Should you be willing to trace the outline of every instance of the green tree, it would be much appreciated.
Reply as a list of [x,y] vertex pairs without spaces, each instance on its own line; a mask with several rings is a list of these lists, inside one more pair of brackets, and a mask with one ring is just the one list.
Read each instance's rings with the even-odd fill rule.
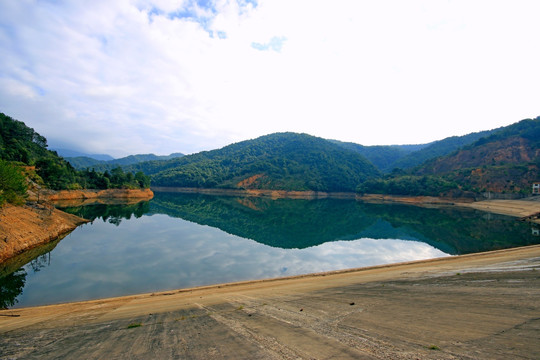
[[6,203],[10,203],[18,205],[23,203],[27,195],[27,184],[26,179],[20,168],[4,160],[0,160],[0,206]]
[[136,174],[135,172],[135,179],[141,188],[149,188],[150,186],[150,178],[140,171],[139,170]]

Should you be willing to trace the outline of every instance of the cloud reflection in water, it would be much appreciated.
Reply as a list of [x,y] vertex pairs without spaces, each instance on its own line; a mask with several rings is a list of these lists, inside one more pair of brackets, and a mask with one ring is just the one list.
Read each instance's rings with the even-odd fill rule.
[[272,247],[226,233],[218,229],[163,215],[155,215],[122,221],[118,227],[97,219],[93,224],[80,227],[60,243],[52,254],[51,265],[36,274],[29,271],[24,292],[19,298],[19,306],[27,306],[158,291],[237,281],[287,276],[446,256],[444,252],[422,242],[392,239],[378,240],[364,238],[356,240],[330,242],[303,249],[285,249]]

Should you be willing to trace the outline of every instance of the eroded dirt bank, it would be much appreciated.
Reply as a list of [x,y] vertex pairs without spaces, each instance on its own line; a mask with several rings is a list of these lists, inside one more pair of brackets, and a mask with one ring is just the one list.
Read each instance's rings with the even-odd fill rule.
[[18,206],[6,205],[0,209],[0,264],[6,260],[14,257],[24,252],[54,240],[60,236],[71,231],[81,224],[87,221],[77,216],[65,213],[56,209],[51,204],[36,204],[32,205]]
[[219,285],[200,288],[60,305],[0,311],[0,353],[3,359],[37,358],[42,359],[146,359],[150,358],[185,359],[476,359],[540,359],[540,245],[508,250],[283,279]]
[[104,190],[67,190],[55,191],[51,190],[41,191],[39,195],[41,200],[51,201],[68,200],[102,199],[151,199],[154,194],[150,189],[106,189]]
[[6,205],[0,209],[0,263],[4,262],[39,246],[46,244],[75,229],[79,225],[85,223],[84,219],[63,212],[54,208],[51,203],[67,205],[85,205],[92,202],[123,201],[122,203],[133,203],[152,198],[154,194],[150,189],[108,189],[106,190],[66,190],[60,191],[42,190],[37,193],[29,191],[29,198],[32,202],[24,206],[18,206]]

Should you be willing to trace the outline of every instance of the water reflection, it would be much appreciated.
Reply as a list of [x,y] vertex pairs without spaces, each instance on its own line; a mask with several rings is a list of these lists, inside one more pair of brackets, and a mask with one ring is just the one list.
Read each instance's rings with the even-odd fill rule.
[[64,211],[81,217],[91,221],[92,222],[97,219],[101,219],[105,222],[108,222],[117,226],[121,223],[122,219],[131,219],[131,217],[139,218],[149,211],[149,201],[143,201],[133,204],[122,204],[114,203],[116,204],[97,203],[86,205],[59,207],[58,208]]
[[19,301],[16,299],[22,292],[25,284],[27,272],[23,269],[19,269],[19,270],[0,278],[0,309],[6,309],[12,307]]
[[158,291],[234,281],[267,278],[390,263],[539,243],[540,237],[534,235],[529,225],[509,217],[453,208],[428,209],[398,204],[370,204],[349,200],[324,199],[320,200],[302,200],[228,197],[177,193],[157,193],[152,201],[126,205],[103,205],[71,206],[63,210],[91,219],[92,223],[81,226],[63,240],[51,243],[44,248],[0,268],[0,303],[4,306],[27,306]]
[[143,293],[219,283],[293,275],[444,256],[444,253],[424,243],[401,240],[381,240],[365,239],[331,242],[304,249],[285,249],[263,245],[251,240],[225,233],[218,229],[201,225],[160,214],[123,221],[118,227],[107,222],[98,222],[80,227],[60,243],[55,250],[51,264],[43,271],[29,274],[24,292],[20,295],[18,306],[25,306]]
[[379,239],[400,239],[422,241],[450,254],[464,254],[534,244],[539,240],[532,238],[529,226],[508,216],[491,214],[474,210],[451,207],[425,208],[401,204],[372,204],[348,200],[328,199],[312,200],[226,197],[191,194],[167,193],[157,193],[150,205],[150,213],[161,213],[217,228],[232,234],[271,246],[288,249],[309,247],[332,241],[366,238]]

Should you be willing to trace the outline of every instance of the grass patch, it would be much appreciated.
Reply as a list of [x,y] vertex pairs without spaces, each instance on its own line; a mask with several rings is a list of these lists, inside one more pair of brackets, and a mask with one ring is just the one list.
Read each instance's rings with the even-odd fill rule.
[[128,329],[140,327],[142,326],[142,323],[132,323],[127,326]]
[[441,349],[436,345],[432,345],[428,346],[425,346],[426,349],[440,351]]

